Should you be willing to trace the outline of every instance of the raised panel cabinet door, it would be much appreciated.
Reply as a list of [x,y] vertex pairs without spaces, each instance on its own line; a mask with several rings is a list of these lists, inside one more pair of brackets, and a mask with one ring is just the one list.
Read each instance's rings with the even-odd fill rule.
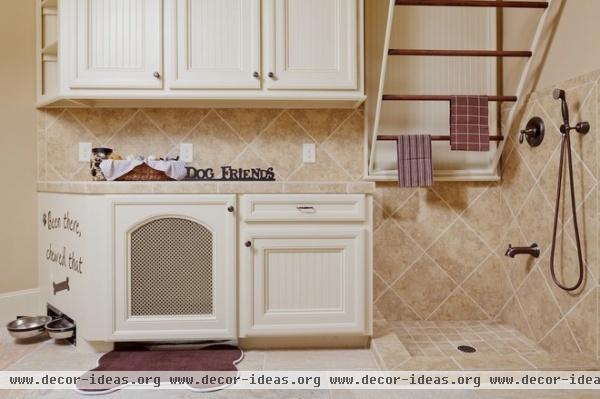
[[162,89],[162,0],[77,0],[76,5],[76,61],[75,75],[69,86],[74,89]]
[[280,228],[251,230],[244,232],[240,270],[240,333],[242,337],[319,335],[346,334],[357,335],[367,335],[367,305],[365,231],[359,227],[290,229]]
[[260,62],[260,0],[177,0],[176,15],[176,40],[175,46],[176,75],[171,84],[172,89],[259,89],[261,85]]
[[236,235],[236,215],[227,209],[235,205],[235,196],[208,196],[115,196],[110,199],[111,239],[114,262],[112,270],[112,293],[114,313],[111,334],[112,340],[175,339],[236,339],[236,248],[234,244]]
[[269,89],[328,90],[356,90],[358,86],[358,39],[359,27],[358,14],[359,0],[268,0],[266,24],[267,34],[267,80]]

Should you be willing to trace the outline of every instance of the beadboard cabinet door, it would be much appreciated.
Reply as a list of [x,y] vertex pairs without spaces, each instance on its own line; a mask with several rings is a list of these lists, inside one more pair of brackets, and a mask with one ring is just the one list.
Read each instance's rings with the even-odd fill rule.
[[170,86],[174,89],[259,89],[261,85],[260,64],[261,54],[260,50],[261,12],[260,0],[176,0],[175,22],[174,26],[176,30],[173,59],[176,63],[174,70],[176,75]]
[[72,0],[70,9],[74,10],[75,18],[66,22],[75,41],[74,74],[69,83],[71,89],[162,89],[162,14],[163,4],[162,0]]
[[266,47],[267,57],[266,62],[268,89],[275,90],[356,90],[358,86],[358,30],[359,0],[266,0]]
[[340,334],[366,335],[368,331],[366,303],[367,291],[365,230],[361,227],[342,226],[325,228],[307,225],[303,228],[277,227],[243,229],[240,270],[240,337],[261,337]]

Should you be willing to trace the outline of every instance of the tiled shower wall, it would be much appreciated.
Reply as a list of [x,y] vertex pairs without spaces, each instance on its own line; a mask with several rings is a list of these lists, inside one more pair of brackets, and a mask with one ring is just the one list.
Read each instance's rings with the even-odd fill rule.
[[[549,91],[535,93],[523,112],[522,126],[530,114],[543,116],[550,128],[544,145],[536,149],[517,145],[514,128],[506,151],[503,183],[438,183],[431,189],[399,189],[396,184],[378,184],[375,197],[374,305],[388,320],[444,320],[503,319],[544,345],[557,351],[575,349],[595,352],[597,337],[597,283],[600,276],[598,264],[596,181],[598,174],[596,158],[598,142],[595,138],[598,105],[597,80],[598,73],[570,82],[569,99],[573,107],[573,120],[586,117],[595,129],[583,139],[575,135],[577,195],[587,260],[590,271],[584,292],[570,296],[555,289],[548,278],[548,260],[559,137],[556,127],[560,120],[559,107],[550,97]],[[120,154],[175,155],[181,142],[194,143],[196,167],[216,167],[230,165],[239,167],[274,166],[278,180],[316,182],[353,181],[361,179],[363,163],[363,110],[145,109],[63,109],[39,111],[39,180],[89,181],[88,166],[77,161],[78,142],[91,142],[96,146],[109,146]],[[565,250],[558,263],[567,271],[567,281],[573,280],[572,271],[576,268],[571,225],[566,211],[563,220],[567,229],[560,241]],[[528,245],[534,242],[541,244],[544,254],[538,263],[523,257],[512,261],[504,257],[507,245]],[[302,143],[317,144],[317,164],[303,164],[301,156]]]
[[[510,279],[512,292],[511,298],[500,314],[500,318],[515,326],[523,333],[553,352],[579,351],[597,354],[599,337],[598,303],[600,270],[598,232],[598,191],[599,165],[598,161],[600,112],[598,80],[600,76],[599,71],[563,83],[559,86],[567,90],[567,97],[571,110],[571,124],[584,120],[591,123],[591,132],[585,136],[572,132],[572,141],[577,213],[586,269],[584,286],[576,292],[568,293],[558,288],[552,280],[550,273],[550,252],[557,185],[561,135],[558,129],[562,120],[559,101],[552,99],[552,89],[542,90],[533,94],[520,112],[517,125],[513,129],[505,152],[502,194],[511,209],[511,215],[506,221],[507,233],[503,243],[524,244],[538,243],[542,249],[542,255],[538,261],[523,257],[513,260],[505,259],[505,270]],[[578,263],[570,200],[568,192],[562,196],[559,217],[558,241],[555,263],[557,275],[564,285],[573,285],[578,279]],[[545,120],[547,131],[543,144],[536,148],[518,144],[518,127],[523,127],[532,116],[540,116]]]

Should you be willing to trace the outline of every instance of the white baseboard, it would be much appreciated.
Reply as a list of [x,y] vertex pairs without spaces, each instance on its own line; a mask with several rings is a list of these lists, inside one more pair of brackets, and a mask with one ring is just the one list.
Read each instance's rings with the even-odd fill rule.
[[3,325],[13,320],[18,316],[23,315],[45,315],[46,313],[45,307],[41,300],[39,288],[24,290],[0,294],[0,322]]

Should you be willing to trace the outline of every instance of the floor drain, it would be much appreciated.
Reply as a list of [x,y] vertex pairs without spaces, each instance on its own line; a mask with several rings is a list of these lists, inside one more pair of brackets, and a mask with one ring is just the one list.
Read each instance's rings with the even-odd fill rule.
[[476,351],[476,349],[475,348],[471,346],[466,346],[466,345],[464,346],[459,346],[457,349],[462,352],[467,353],[475,353]]

